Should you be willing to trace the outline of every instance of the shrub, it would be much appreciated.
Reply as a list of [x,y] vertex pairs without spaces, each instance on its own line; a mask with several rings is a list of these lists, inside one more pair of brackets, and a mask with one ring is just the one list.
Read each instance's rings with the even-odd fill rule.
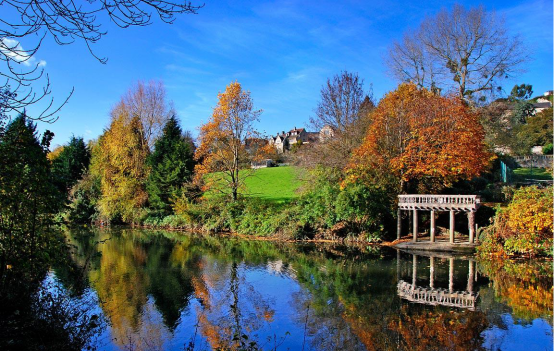
[[542,148],[542,153],[545,155],[553,155],[553,143],[550,143],[546,145]]
[[482,244],[479,251],[483,254],[498,254],[502,255],[525,254],[532,256],[541,255],[552,255],[553,243],[553,187],[541,188],[532,186],[521,188],[515,191],[512,200],[506,208],[499,208],[493,224],[482,232]]

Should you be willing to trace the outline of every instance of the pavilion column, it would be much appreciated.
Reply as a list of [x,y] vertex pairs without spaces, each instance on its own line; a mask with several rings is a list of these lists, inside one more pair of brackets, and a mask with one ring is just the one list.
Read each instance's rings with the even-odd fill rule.
[[469,292],[473,292],[474,273],[474,262],[471,260],[469,260],[469,271],[468,276],[467,291]]
[[415,208],[413,211],[413,242],[417,242],[418,228],[418,212]]
[[455,211],[451,210],[450,213],[450,230],[449,234],[450,236],[449,241],[450,243],[454,243],[455,219]]
[[401,257],[400,250],[397,250],[397,257],[396,268],[397,280],[398,282],[401,278],[401,265],[400,267],[401,261]]
[[449,292],[452,293],[454,289],[454,258],[449,258]]
[[417,256],[413,254],[413,267],[412,280],[412,284],[413,288],[416,287],[417,277]]
[[435,269],[434,258],[432,255],[430,258],[430,288],[434,289],[434,281]]
[[435,212],[436,211],[432,210],[430,212],[430,242],[435,242],[435,234],[436,230],[435,217]]
[[469,235],[469,243],[474,243],[475,231],[475,212],[472,211],[468,213],[468,217]]
[[401,215],[401,209],[398,209],[397,212],[397,240],[400,240],[401,238],[402,223],[401,220],[402,220]]

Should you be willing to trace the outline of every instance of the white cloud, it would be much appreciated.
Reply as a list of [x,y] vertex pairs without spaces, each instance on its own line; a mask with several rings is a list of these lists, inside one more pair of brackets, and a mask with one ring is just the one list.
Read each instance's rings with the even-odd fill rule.
[[11,60],[28,67],[35,66],[43,67],[46,66],[46,61],[42,60],[37,62],[37,59],[31,55],[29,51],[25,50],[17,40],[8,38],[0,38],[0,53],[5,56]]

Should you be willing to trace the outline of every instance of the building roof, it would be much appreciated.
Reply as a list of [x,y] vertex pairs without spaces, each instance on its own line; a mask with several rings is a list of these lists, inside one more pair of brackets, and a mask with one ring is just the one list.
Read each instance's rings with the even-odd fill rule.
[[533,104],[534,108],[538,109],[539,108],[549,108],[551,107],[551,103],[549,102],[538,102]]
[[296,128],[296,127],[288,132],[291,134],[299,134],[306,129],[302,128]]

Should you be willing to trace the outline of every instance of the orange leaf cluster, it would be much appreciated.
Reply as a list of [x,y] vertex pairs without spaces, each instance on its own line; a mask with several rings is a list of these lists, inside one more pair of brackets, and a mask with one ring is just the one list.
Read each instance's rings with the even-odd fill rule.
[[370,169],[392,174],[403,184],[424,179],[438,187],[449,186],[455,181],[461,179],[470,179],[477,176],[487,168],[492,158],[484,143],[484,132],[477,115],[470,110],[459,98],[439,96],[425,89],[419,89],[415,84],[401,84],[397,90],[389,93],[383,98],[371,115],[372,121],[363,144],[355,151],[347,170],[350,180],[363,179]]

